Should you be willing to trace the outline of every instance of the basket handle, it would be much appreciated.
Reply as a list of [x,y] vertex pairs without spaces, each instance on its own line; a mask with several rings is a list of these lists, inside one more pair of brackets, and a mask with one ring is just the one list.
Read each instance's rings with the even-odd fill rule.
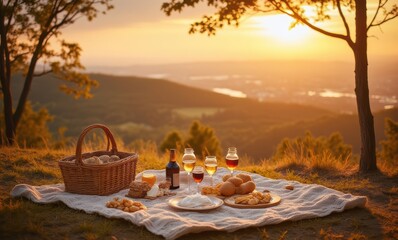
[[77,165],[84,165],[83,161],[82,160],[82,146],[84,138],[88,132],[94,129],[98,128],[102,129],[105,133],[107,137],[108,142],[107,146],[107,150],[109,150],[109,141],[110,141],[112,147],[110,152],[115,153],[119,150],[117,150],[117,146],[114,138],[113,135],[109,129],[109,128],[104,125],[100,124],[94,124],[85,128],[80,135],[77,143],[76,152],[76,161],[75,161]]

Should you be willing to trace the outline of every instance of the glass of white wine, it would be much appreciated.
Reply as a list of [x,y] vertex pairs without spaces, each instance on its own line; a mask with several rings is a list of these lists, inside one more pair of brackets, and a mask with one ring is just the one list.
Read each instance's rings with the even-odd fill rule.
[[205,167],[206,172],[210,175],[211,181],[211,186],[213,186],[213,176],[217,170],[217,161],[216,156],[206,156],[205,163],[204,161]]
[[183,158],[182,156],[182,161],[184,169],[187,172],[188,176],[188,194],[192,193],[191,192],[190,187],[190,175],[194,168],[196,163],[196,157],[194,154],[194,150],[191,148],[185,148]]

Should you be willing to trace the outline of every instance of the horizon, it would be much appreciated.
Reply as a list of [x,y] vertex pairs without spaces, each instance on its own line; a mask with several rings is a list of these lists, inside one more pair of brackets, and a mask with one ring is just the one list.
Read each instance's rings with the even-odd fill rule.
[[[305,59],[310,60],[326,59],[334,61],[353,61],[353,55],[350,49],[344,41],[324,36],[306,27],[298,26],[289,31],[289,22],[284,15],[256,15],[244,18],[239,28],[228,26],[223,29],[218,30],[216,36],[209,37],[204,34],[188,34],[189,25],[206,13],[211,13],[213,9],[200,5],[193,9],[187,9],[180,14],[174,14],[168,18],[160,9],[161,4],[165,0],[145,1],[134,0],[126,2],[114,1],[115,8],[104,15],[100,15],[90,23],[82,19],[65,29],[63,34],[66,40],[79,43],[83,50],[81,57],[82,63],[86,66],[125,66],[141,64],[172,64],[189,62],[228,61],[297,60]],[[398,58],[398,50],[395,46],[395,41],[398,37],[398,24],[392,21],[370,32],[368,40],[368,50],[369,60],[386,58]],[[339,31],[339,26],[333,21],[321,23],[331,30]],[[374,7],[373,3],[368,3],[369,15]]]

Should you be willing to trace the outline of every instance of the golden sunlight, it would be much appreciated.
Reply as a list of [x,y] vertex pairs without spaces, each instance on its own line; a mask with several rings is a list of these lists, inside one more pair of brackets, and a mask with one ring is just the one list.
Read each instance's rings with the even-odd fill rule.
[[276,15],[271,15],[255,17],[254,16],[252,20],[255,27],[261,29],[263,34],[270,37],[274,38],[277,42],[282,41],[285,43],[296,43],[304,41],[309,35],[311,30],[307,27],[302,25],[297,25],[293,28],[289,28],[294,20],[288,16],[281,14],[274,14]]

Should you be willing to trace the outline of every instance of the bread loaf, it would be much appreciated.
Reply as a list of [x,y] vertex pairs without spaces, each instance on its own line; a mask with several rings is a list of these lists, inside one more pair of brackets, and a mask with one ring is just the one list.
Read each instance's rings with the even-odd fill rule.
[[229,181],[222,183],[222,185],[220,187],[219,191],[221,195],[226,196],[230,196],[234,194],[235,194],[235,188],[236,188],[234,184],[231,182],[227,182]]
[[234,184],[236,186],[234,187],[238,187],[243,183],[242,179],[241,179],[237,177],[231,177],[225,182],[230,182]]
[[146,182],[137,181],[133,181],[130,185],[130,190],[127,195],[128,196],[136,198],[144,198],[149,190],[151,189],[150,185]]

